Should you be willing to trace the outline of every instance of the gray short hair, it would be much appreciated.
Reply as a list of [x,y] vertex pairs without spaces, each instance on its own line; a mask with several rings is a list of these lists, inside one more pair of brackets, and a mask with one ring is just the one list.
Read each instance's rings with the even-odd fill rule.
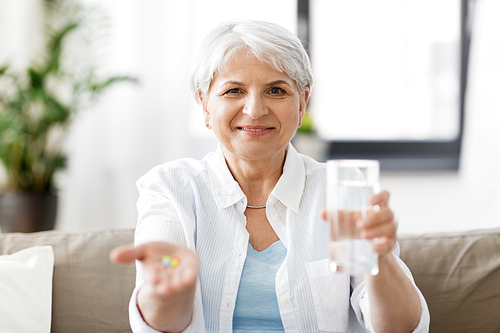
[[191,88],[196,100],[199,102],[199,90],[204,94],[208,92],[211,83],[217,73],[223,72],[227,63],[236,52],[242,50],[247,50],[261,61],[270,65],[275,69],[288,75],[297,85],[299,91],[303,92],[306,87],[312,88],[313,78],[310,60],[300,40],[288,30],[276,24],[267,22],[250,20],[252,21],[232,21],[223,23],[212,30],[203,42],[200,53],[191,76]]

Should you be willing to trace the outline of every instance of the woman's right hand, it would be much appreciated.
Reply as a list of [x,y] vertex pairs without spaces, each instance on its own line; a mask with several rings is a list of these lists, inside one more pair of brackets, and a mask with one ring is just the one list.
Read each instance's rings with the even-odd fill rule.
[[[133,263],[136,259],[141,262],[144,281],[138,293],[137,302],[142,316],[149,325],[158,330],[171,332],[182,331],[189,325],[192,315],[196,283],[199,271],[199,263],[197,255],[192,251],[182,246],[178,246],[164,242],[150,242],[135,246],[120,246],[112,250],[110,257],[113,262],[120,264]],[[162,265],[162,259],[165,255],[178,260],[178,264],[168,266]]]

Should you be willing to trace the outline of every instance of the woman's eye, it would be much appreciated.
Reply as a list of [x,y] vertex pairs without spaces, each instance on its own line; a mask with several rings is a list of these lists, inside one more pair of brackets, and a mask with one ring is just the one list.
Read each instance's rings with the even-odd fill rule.
[[239,88],[234,88],[229,90],[225,93],[228,94],[237,94],[241,92]]
[[276,87],[270,89],[270,93],[276,95],[283,94],[284,92],[284,90],[280,88]]

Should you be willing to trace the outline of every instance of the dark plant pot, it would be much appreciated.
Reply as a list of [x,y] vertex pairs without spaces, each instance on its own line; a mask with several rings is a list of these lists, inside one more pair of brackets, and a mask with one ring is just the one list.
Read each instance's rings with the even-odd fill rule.
[[50,193],[43,193],[21,192],[14,191],[10,192],[5,192],[0,194],[0,228],[3,233],[14,232],[34,232],[54,229],[56,216],[58,199],[57,195]]

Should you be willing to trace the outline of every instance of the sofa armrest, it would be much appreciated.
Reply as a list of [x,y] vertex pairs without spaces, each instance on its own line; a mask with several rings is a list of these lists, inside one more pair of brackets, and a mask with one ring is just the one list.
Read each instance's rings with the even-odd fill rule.
[[500,328],[500,317],[499,313],[500,305],[500,228],[474,231],[417,235],[404,235],[399,237],[401,249],[401,257],[411,270],[417,285],[425,297],[428,304],[431,317],[430,332],[498,332]]

